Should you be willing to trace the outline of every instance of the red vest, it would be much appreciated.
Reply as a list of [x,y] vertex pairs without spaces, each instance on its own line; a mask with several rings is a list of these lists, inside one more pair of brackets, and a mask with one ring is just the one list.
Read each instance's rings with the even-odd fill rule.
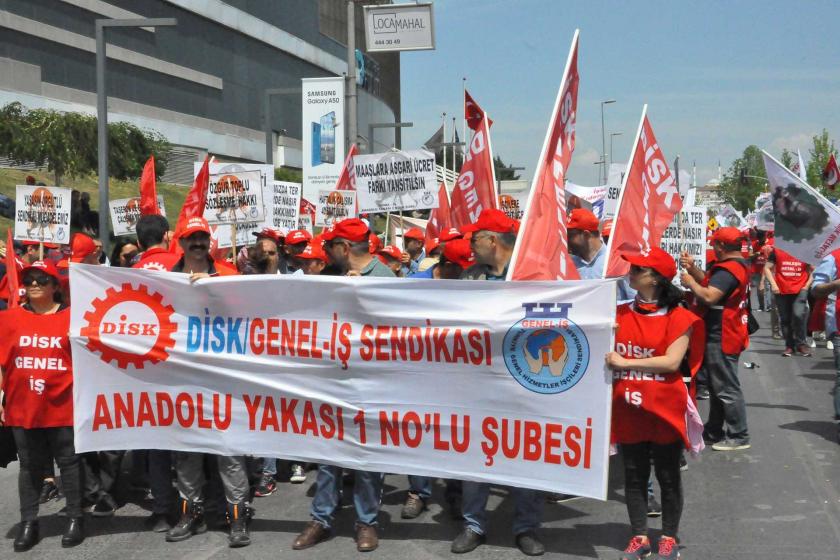
[[165,249],[157,248],[150,248],[142,254],[141,259],[131,268],[161,271],[170,271],[175,264],[180,260],[180,256]]
[[749,277],[746,267],[736,260],[727,260],[714,263],[701,284],[707,286],[712,275],[716,269],[723,268],[732,274],[737,280],[739,285],[733,293],[725,300],[717,303],[723,307],[722,315],[721,340],[722,351],[726,354],[739,354],[748,347],[749,339],[747,328],[748,315],[746,309],[746,300]]
[[[646,442],[666,444],[681,440],[688,446],[686,415],[688,393],[681,371],[659,374],[631,370],[613,371],[612,430],[612,441],[627,444]],[[693,313],[679,306],[664,314],[642,314],[634,311],[631,303],[618,306],[616,318],[616,352],[629,359],[663,356],[674,341],[691,329],[692,333],[688,355],[692,374],[696,372],[702,359],[704,333],[702,321]],[[693,352],[695,346],[699,351]]]
[[810,276],[810,272],[806,264],[780,249],[774,249],[775,259],[774,278],[779,288],[781,294],[798,294],[805,286]]
[[0,364],[3,370],[3,389],[6,395],[5,410],[6,425],[27,428],[40,428],[73,426],[73,378],[71,352],[69,343],[70,309],[65,309],[54,314],[38,315],[21,307],[3,312],[1,316],[0,338],[3,342],[0,351]]
[[[831,253],[835,261],[835,274],[836,278],[840,278],[840,248]],[[835,304],[835,323],[836,321],[835,329],[840,332],[840,312],[840,297],[836,297]],[[825,324],[823,321],[823,325]]]

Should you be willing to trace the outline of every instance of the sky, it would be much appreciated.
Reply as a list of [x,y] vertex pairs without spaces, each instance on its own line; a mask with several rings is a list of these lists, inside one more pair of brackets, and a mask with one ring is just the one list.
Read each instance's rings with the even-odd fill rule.
[[669,162],[680,155],[680,169],[689,169],[696,161],[698,186],[718,177],[718,160],[726,171],[747,145],[755,144],[777,156],[783,148],[800,149],[807,162],[812,136],[825,128],[836,142],[840,133],[840,5],[837,0],[754,0],[652,1],[561,0],[434,0],[436,50],[401,53],[402,120],[414,122],[413,128],[403,129],[403,149],[419,147],[441,126],[441,114],[446,111],[449,131],[455,115],[460,136],[462,124],[462,78],[467,77],[467,89],[494,121],[491,133],[494,152],[509,165],[526,168],[521,177],[530,180],[541,149],[575,28],[580,28],[579,65],[580,82],[575,149],[568,179],[583,186],[600,184],[597,162],[602,154],[601,101],[615,98],[616,102],[605,106],[606,152],[611,133],[622,132],[613,139],[613,161],[627,163],[644,103],[648,103],[648,116],[659,144]]

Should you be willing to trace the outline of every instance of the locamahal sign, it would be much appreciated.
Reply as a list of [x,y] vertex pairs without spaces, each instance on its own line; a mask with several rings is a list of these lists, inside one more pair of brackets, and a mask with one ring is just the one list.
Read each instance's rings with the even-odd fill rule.
[[416,50],[430,50],[435,48],[434,41],[433,10],[431,3],[370,6],[364,6],[366,45],[368,52],[377,52]]

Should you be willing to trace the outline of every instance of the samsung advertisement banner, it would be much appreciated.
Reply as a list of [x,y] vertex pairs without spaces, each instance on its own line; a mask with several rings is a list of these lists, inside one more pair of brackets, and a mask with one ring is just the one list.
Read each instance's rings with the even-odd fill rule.
[[310,200],[317,200],[319,191],[333,189],[341,172],[344,161],[345,152],[344,77],[339,77],[302,79],[302,104],[303,198]]

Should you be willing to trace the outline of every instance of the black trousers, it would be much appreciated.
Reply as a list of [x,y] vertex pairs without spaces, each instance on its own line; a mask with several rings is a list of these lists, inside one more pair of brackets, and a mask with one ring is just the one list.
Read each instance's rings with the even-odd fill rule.
[[73,518],[82,516],[81,502],[83,479],[80,456],[75,453],[73,427],[29,429],[15,427],[12,428],[20,462],[20,467],[18,480],[21,516],[21,521],[33,521],[37,519],[39,508],[39,496],[45,476],[52,468],[52,460],[55,459],[61,475],[68,517]]
[[620,444],[620,451],[624,462],[625,480],[625,497],[633,535],[647,535],[647,514],[648,484],[652,461],[657,479],[661,489],[663,535],[676,538],[683,506],[683,496],[679,463],[683,448],[683,443],[679,441],[671,444],[662,445],[649,442],[634,444]]

